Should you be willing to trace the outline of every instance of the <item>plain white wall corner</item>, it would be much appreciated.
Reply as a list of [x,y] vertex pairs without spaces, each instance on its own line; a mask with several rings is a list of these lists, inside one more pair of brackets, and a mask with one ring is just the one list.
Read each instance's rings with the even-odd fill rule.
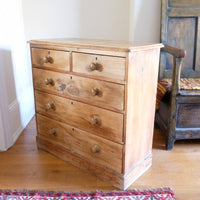
[[146,42],[160,42],[160,29],[161,9],[161,1],[159,0],[130,0],[130,9],[129,13],[130,13],[129,34],[129,40],[135,41]]

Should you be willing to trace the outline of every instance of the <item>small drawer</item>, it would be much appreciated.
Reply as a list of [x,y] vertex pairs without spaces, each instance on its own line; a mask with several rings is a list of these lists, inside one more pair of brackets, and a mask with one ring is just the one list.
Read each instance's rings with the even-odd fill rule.
[[89,54],[79,53],[74,53],[72,54],[73,62],[73,71],[79,73],[100,77],[113,80],[120,82],[124,82],[125,78],[125,58],[119,57],[105,56]]
[[33,66],[35,65],[41,67],[53,68],[64,71],[69,71],[70,67],[69,56],[69,52],[53,50],[41,49],[36,48],[32,48],[31,50],[32,56],[32,62]]
[[37,89],[56,93],[77,98],[84,100],[100,105],[113,108],[120,110],[124,110],[124,85],[123,85],[90,79],[77,76],[73,76],[68,74],[61,74],[63,73],[49,71],[36,68],[33,68],[34,89]]
[[122,153],[123,145],[118,144],[102,138],[91,134],[81,130],[60,122],[53,120],[41,115],[37,114],[38,136],[44,138],[53,143],[63,147],[69,150],[70,152],[75,153],[97,164],[104,166],[113,170],[117,172],[122,173]]
[[36,112],[46,115],[57,120],[62,121],[74,126],[78,125],[80,128],[92,133],[98,135],[116,142],[123,143],[123,114],[118,113],[107,110],[76,101],[54,95],[52,95],[35,90]]

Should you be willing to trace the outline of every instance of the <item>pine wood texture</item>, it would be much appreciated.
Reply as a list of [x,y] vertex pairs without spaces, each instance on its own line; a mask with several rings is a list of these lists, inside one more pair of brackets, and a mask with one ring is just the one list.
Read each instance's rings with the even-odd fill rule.
[[[93,175],[87,170],[80,169],[42,150],[37,148],[36,139],[36,128],[35,119],[32,119],[19,138],[14,146],[6,152],[0,152],[0,189],[24,189],[53,191],[84,192],[93,192],[97,190],[104,191],[112,191],[117,189],[107,182],[105,182]],[[153,163],[149,170],[134,182],[128,189],[142,189],[164,187],[171,187],[175,192],[177,199],[186,200],[198,200],[200,195],[200,180],[199,170],[200,156],[200,140],[184,141],[177,141],[174,146],[174,151],[165,151],[165,138],[159,129],[154,129],[153,149],[152,150]]]
[[122,150],[123,146],[119,144],[88,133],[77,128],[74,128],[64,123],[58,122],[38,114],[37,116],[38,130],[38,140],[40,137],[44,138],[52,143],[60,146],[67,149],[74,153],[82,156],[86,159],[90,161],[101,166],[105,166],[119,173],[123,172],[122,171]]
[[[160,44],[150,43],[133,42],[129,41],[121,41],[105,40],[91,39],[71,38],[55,38],[57,39],[52,39],[32,40],[28,42],[34,46],[32,47],[41,47],[41,46],[46,48],[50,46],[55,47],[53,48],[69,49],[77,52],[81,51],[80,52],[84,49],[85,53],[88,53],[88,47],[94,54],[94,52],[98,52],[98,50],[102,50],[104,55],[107,52],[108,55],[120,55],[124,56],[125,54],[124,52],[138,51],[158,47],[156,48],[160,48],[162,46]],[[110,51],[110,53],[108,52],[107,51]]]
[[[127,108],[128,110],[126,124],[126,142],[125,157],[127,160],[125,166],[125,173],[128,173],[133,168],[135,164],[141,161],[141,158],[145,158],[151,153],[152,143],[152,135],[154,124],[154,115],[151,114],[155,112],[155,106],[156,90],[158,70],[159,58],[158,60],[159,53],[159,49],[155,49],[153,50],[134,52],[129,55],[129,62],[128,75]],[[142,67],[136,67],[140,65]],[[146,99],[148,101],[143,101]],[[142,146],[144,148],[139,148]]]
[[[33,68],[33,74],[34,86],[36,89],[45,91],[63,95],[69,97],[76,98],[81,101],[88,101],[94,104],[103,106],[110,107],[110,109],[120,110],[124,110],[124,85],[120,85],[112,83],[95,80],[72,75],[55,72],[47,70],[37,69],[39,68]],[[52,79],[52,84],[47,84],[46,81]]]
[[[123,139],[123,114],[118,113],[107,110],[93,106],[89,105],[76,101],[53,95],[37,91],[35,91],[36,112],[45,115],[54,119],[60,121],[73,125],[73,126],[82,128],[83,130],[87,130],[93,133],[114,141],[122,143]],[[53,103],[54,108],[49,108],[49,104]],[[97,122],[94,122],[96,116]]]
[[61,51],[48,50],[44,49],[33,48],[31,49],[32,57],[32,61],[33,65],[41,66],[49,68],[55,68],[60,69],[65,71],[69,71],[70,67],[69,69],[70,62],[69,64],[69,52]]
[[[37,125],[38,130],[37,143],[39,147],[80,168],[87,169],[103,180],[107,181],[118,188],[125,189],[151,166],[152,158],[152,145],[155,103],[159,56],[161,44],[139,44],[131,46],[133,43],[126,42],[108,41],[104,47],[105,41],[99,40],[85,40],[57,39],[46,41],[31,41],[32,56],[33,76]],[[34,62],[34,57],[42,57],[45,62],[52,64],[53,60],[58,61],[60,56],[60,52],[71,52],[62,56],[61,61],[67,59],[70,65],[70,71],[65,71],[60,69],[59,63],[52,68]],[[55,56],[43,58],[43,52],[51,52],[52,50]],[[35,48],[39,49],[38,54],[34,54]],[[101,50],[101,54],[97,53]]]
[[[104,56],[87,54],[75,53],[73,53],[73,71],[79,73],[81,73],[93,76],[98,76],[112,79],[117,80],[123,82],[125,79],[125,58],[117,57]],[[100,65],[99,69],[95,70],[92,70],[90,66],[93,63],[99,63]]]

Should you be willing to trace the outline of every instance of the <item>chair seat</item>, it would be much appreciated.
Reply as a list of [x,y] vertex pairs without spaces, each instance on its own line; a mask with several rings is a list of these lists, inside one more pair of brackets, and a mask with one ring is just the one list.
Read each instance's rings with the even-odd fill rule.
[[[196,95],[197,93],[193,91],[200,90],[200,78],[181,78],[180,81],[180,94],[185,95]],[[161,100],[162,100],[166,93],[171,91],[172,83],[172,79],[165,78],[158,81],[157,90],[156,108],[157,109],[159,109],[159,105]]]

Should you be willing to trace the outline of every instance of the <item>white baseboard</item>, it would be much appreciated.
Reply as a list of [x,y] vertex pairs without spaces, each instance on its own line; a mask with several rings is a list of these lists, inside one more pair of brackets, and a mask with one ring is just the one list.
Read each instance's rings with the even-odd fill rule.
[[21,126],[19,126],[17,130],[13,133],[12,132],[12,136],[13,146],[23,131],[24,128]]
[[21,95],[19,99],[20,105],[21,121],[23,127],[25,128],[28,124],[34,115],[35,114],[34,97],[32,88],[27,89],[22,95]]
[[12,135],[12,145],[13,145],[21,134],[23,130],[28,124],[34,115],[35,113],[34,106],[34,102],[33,95],[30,90],[28,90],[20,96],[22,97],[20,99],[19,97],[19,102],[16,98],[9,106],[9,113],[10,123]]
[[11,132],[12,136],[12,145],[14,144],[20,135],[23,130],[23,127],[21,121],[21,116],[20,111],[19,104],[16,98],[8,107],[10,123]]

